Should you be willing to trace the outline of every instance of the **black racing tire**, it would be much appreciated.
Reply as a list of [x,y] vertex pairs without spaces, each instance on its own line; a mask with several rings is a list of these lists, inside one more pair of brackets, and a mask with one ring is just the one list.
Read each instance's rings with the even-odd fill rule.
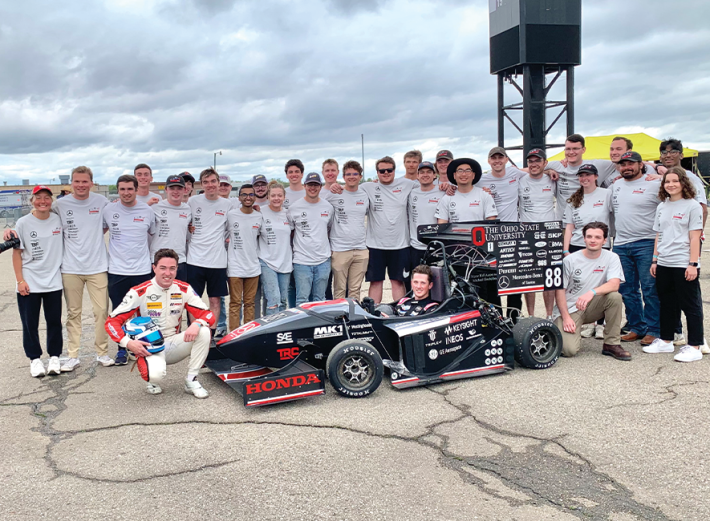
[[519,365],[533,369],[545,369],[554,365],[559,358],[562,350],[562,336],[558,328],[552,321],[535,317],[520,319],[513,329],[513,337],[515,344],[515,358]]
[[354,339],[341,342],[333,348],[328,356],[326,364],[327,375],[331,384],[338,393],[344,396],[352,398],[360,398],[368,396],[378,388],[383,378],[384,370],[382,359],[378,351],[368,342]]

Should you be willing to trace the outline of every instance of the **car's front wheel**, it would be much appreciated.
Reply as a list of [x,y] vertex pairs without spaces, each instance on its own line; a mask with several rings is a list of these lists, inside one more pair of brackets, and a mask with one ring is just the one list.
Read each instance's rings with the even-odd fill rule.
[[528,368],[539,369],[548,368],[555,364],[561,354],[562,346],[562,336],[556,325],[549,320],[533,317],[529,317],[518,321],[513,330],[513,336],[515,343],[515,359],[521,365]]
[[367,396],[378,388],[383,378],[384,368],[381,357],[377,350],[368,342],[355,339],[351,339],[339,343],[330,353],[327,359],[326,367],[328,379],[336,391],[341,395],[353,398],[359,398]]

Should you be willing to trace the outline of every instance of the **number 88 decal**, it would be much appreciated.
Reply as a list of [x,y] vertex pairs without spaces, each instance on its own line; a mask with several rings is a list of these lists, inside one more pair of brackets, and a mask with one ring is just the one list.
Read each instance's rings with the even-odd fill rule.
[[545,288],[561,287],[562,283],[561,277],[562,273],[562,269],[559,267],[553,268],[555,269],[550,268],[546,269],[545,274]]

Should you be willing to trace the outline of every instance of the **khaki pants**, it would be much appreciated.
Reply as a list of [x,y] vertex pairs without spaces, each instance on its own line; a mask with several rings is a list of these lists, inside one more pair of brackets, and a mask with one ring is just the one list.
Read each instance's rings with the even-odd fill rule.
[[78,357],[80,345],[82,328],[82,314],[84,285],[88,291],[92,304],[94,319],[94,347],[98,356],[107,356],[108,336],[104,327],[108,312],[108,280],[106,271],[98,274],[88,275],[62,274],[64,292],[67,308],[67,319],[66,326],[68,338],[68,355],[72,358]]
[[254,311],[256,290],[257,291],[259,276],[249,278],[229,277],[230,302],[229,305],[229,327],[232,331],[240,326],[240,315],[242,308],[242,303],[244,308],[244,323],[254,320],[255,316]]
[[345,298],[346,294],[346,287],[348,297],[353,299],[360,300],[360,295],[362,283],[366,273],[369,259],[369,250],[354,250],[339,252],[332,252],[331,270],[333,275],[333,297],[336,299]]
[[581,346],[581,328],[583,324],[593,323],[600,319],[605,318],[604,337],[604,344],[613,345],[620,345],[620,325],[622,314],[623,302],[620,293],[614,292],[608,294],[595,296],[584,311],[576,311],[570,315],[575,323],[575,333],[564,333],[562,316],[556,319],[556,324],[562,334],[563,342],[562,355],[567,357],[576,356]]
[[187,377],[196,377],[208,356],[211,337],[210,329],[207,327],[201,327],[197,336],[193,342],[184,342],[184,332],[173,336],[165,340],[165,350],[150,356],[160,356],[164,358],[168,366],[179,362],[190,356],[188,367]]

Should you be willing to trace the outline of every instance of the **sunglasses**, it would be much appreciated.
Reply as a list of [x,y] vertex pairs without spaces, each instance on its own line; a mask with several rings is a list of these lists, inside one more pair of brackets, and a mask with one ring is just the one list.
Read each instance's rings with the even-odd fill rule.
[[385,168],[383,169],[379,169],[377,170],[379,174],[392,173],[396,170],[393,168]]

